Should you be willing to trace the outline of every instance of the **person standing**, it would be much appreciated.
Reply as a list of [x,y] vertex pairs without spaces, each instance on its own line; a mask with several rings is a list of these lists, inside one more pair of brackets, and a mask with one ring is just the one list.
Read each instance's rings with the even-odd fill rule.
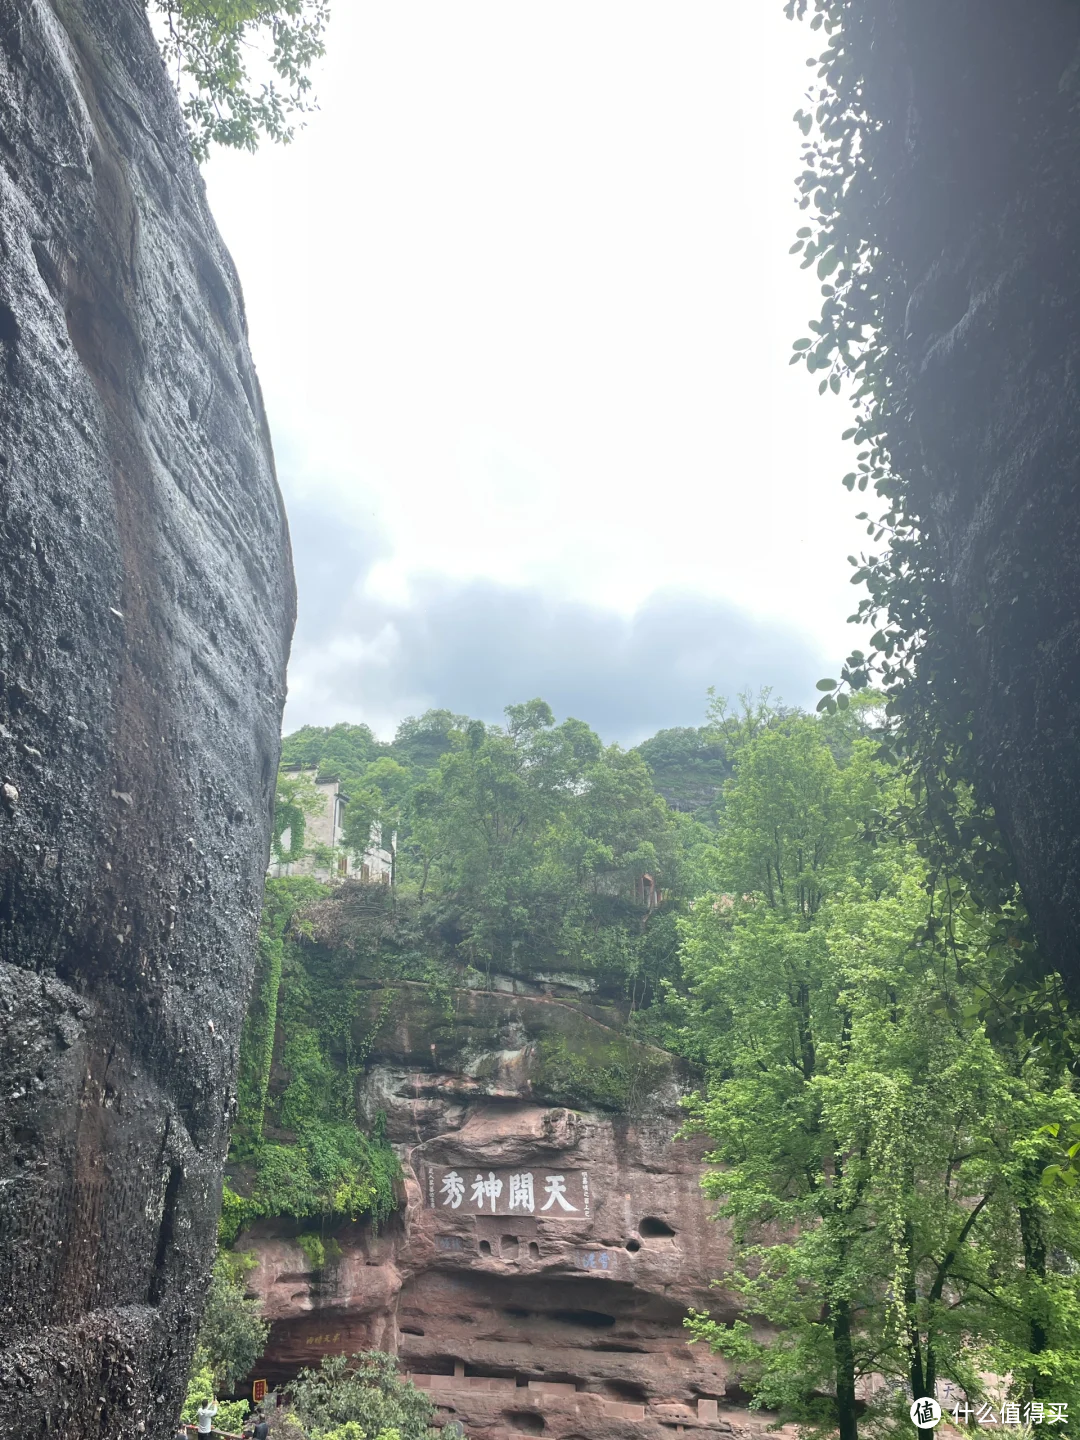
[[204,1400],[196,1415],[198,1435],[211,1435],[213,1430],[213,1420],[217,1413],[218,1409],[217,1403],[211,1397]]

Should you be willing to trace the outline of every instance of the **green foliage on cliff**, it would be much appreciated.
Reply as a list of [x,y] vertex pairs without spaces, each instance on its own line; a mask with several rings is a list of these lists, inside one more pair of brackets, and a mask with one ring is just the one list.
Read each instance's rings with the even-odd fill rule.
[[166,61],[176,80],[197,157],[204,159],[212,143],[255,151],[261,136],[286,144],[294,135],[296,118],[313,108],[310,68],[324,53],[324,36],[329,17],[328,0],[154,0],[154,8],[161,19],[159,33]]
[[759,732],[738,755],[709,863],[714,886],[683,919],[683,1043],[708,1066],[708,1088],[692,1107],[694,1122],[716,1141],[706,1188],[735,1229],[736,1267],[723,1283],[776,1328],[777,1339],[762,1343],[745,1323],[724,1327],[701,1314],[689,1322],[695,1334],[733,1358],[756,1400],[815,1433],[908,1427],[902,1389],[876,1398],[858,1420],[857,1381],[881,1373],[922,1396],[946,1378],[972,1397],[984,1397],[983,1371],[1009,1376],[1014,1398],[1080,1402],[1080,1367],[1074,1361],[1080,1316],[1080,1204],[1065,1189],[1052,1194],[1039,1184],[1052,1142],[1037,1133],[1041,1116],[1076,1117],[1079,1103],[1071,1077],[1042,1046],[1009,1033],[995,1034],[979,1017],[983,998],[1000,984],[1003,963],[994,945],[995,921],[969,906],[947,932],[926,929],[931,880],[917,851],[887,819],[904,797],[905,779],[872,742],[853,733],[841,746],[837,727],[856,723],[840,714],[824,721],[801,717]]
[[[305,944],[303,909],[326,894],[326,887],[308,878],[268,881],[260,932],[259,960],[253,996],[242,1033],[238,1115],[230,1154],[235,1178],[223,1196],[221,1235],[227,1245],[254,1219],[283,1215],[298,1221],[328,1223],[367,1215],[378,1226],[393,1210],[401,1165],[379,1130],[369,1137],[357,1123],[354,1090],[363,1059],[354,1046],[355,997],[335,970],[320,963],[321,953]],[[272,1085],[275,1045],[281,1041],[279,1083]]]

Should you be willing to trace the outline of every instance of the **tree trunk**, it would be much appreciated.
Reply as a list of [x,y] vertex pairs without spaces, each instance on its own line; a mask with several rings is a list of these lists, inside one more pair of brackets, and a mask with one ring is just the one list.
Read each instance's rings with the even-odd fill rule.
[[[1025,1272],[1040,1281],[1046,1277],[1046,1245],[1040,1217],[1035,1207],[1020,1207],[1019,1216],[1021,1236],[1025,1260]],[[1046,1349],[1048,1338],[1042,1315],[1038,1309],[1032,1309],[1029,1318],[1029,1349],[1032,1354],[1040,1354]],[[1042,1389],[1040,1376],[1035,1374],[1032,1384],[1034,1398],[1048,1398]]]
[[836,1373],[837,1420],[840,1440],[856,1440],[858,1435],[856,1410],[854,1357],[851,1333],[850,1308],[848,1302],[844,1301],[832,1306],[834,1350]]

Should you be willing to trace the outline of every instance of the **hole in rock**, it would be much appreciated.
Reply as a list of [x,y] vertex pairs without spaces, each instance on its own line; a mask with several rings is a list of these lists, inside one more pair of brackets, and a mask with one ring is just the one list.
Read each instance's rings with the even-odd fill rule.
[[503,1257],[509,1259],[517,1259],[519,1252],[519,1242],[517,1236],[505,1235],[501,1238],[500,1247],[500,1252]]
[[672,1227],[662,1220],[651,1216],[642,1218],[638,1227],[639,1233],[642,1237],[647,1238],[674,1237],[676,1233]]
[[630,1381],[611,1380],[604,1383],[603,1388],[603,1393],[618,1401],[628,1403],[647,1403],[649,1396],[649,1391],[644,1386]]
[[636,1240],[631,1240],[626,1243],[625,1249],[630,1253],[638,1253],[641,1248],[640,1242]]
[[536,1260],[540,1258],[540,1253],[538,1244],[535,1242],[530,1242],[528,1249],[530,1259]]
[[479,1245],[479,1250],[482,1255],[490,1256],[492,1253],[490,1241],[484,1240],[480,1240]]
[[582,1309],[583,1310],[560,1310],[550,1312],[550,1318],[562,1323],[595,1329],[602,1329],[614,1326],[616,1322],[615,1317],[601,1312]]
[[591,1347],[596,1353],[632,1354],[640,1354],[649,1353],[645,1347],[631,1344],[612,1343],[605,1345]]
[[453,1358],[443,1355],[428,1355],[423,1357],[422,1366],[422,1373],[443,1376],[453,1376],[455,1372],[455,1363]]
[[534,1412],[505,1412],[503,1417],[512,1428],[517,1432],[529,1435],[540,1435],[544,1433],[546,1426],[542,1416]]
[[400,1327],[400,1333],[420,1337],[424,1336],[424,1330],[418,1327],[406,1325]]

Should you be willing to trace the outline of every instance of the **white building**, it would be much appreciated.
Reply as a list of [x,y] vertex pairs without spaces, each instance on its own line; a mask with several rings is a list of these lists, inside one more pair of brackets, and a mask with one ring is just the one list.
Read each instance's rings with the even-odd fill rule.
[[[314,780],[315,788],[322,800],[322,807],[314,814],[308,816],[305,829],[305,853],[299,860],[285,864],[272,857],[268,872],[271,877],[310,876],[325,881],[357,880],[371,883],[392,884],[396,834],[390,837],[389,848],[384,847],[380,826],[373,824],[369,846],[359,860],[345,848],[343,839],[344,813],[349,797],[341,791],[339,780]],[[291,847],[291,832],[287,829],[281,837],[281,849],[287,852]]]

